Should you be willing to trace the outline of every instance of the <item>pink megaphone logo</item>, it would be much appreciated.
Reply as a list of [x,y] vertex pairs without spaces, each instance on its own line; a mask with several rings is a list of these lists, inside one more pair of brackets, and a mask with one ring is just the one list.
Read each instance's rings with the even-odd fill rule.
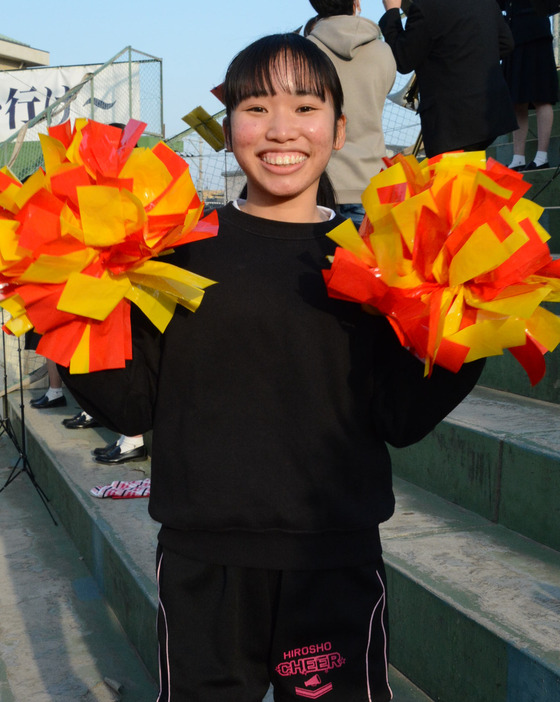
[[305,686],[308,687],[313,687],[321,684],[321,680],[319,676],[320,675],[314,675],[314,676],[305,682]]

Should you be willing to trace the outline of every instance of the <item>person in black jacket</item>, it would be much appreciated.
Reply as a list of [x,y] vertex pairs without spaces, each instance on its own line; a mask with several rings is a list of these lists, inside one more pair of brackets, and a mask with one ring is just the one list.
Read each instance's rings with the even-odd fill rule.
[[430,157],[447,151],[485,149],[498,136],[514,130],[517,126],[511,98],[500,65],[500,58],[513,50],[513,38],[495,0],[414,0],[408,10],[408,18],[404,29],[401,20],[401,0],[383,0],[386,12],[379,21],[384,37],[393,50],[399,72],[404,74],[415,71],[418,79],[419,93],[419,112],[426,155]]
[[[514,52],[504,60],[504,72],[514,103],[519,129],[513,133],[513,158],[509,166],[515,170],[527,171],[549,167],[548,158],[548,151],[553,122],[553,105],[558,101],[558,76],[554,57],[550,21],[546,15],[539,16],[531,0],[498,0],[506,14],[515,42]],[[534,108],[537,122],[537,151],[531,162],[526,166],[525,149],[529,123],[529,107]]]
[[261,38],[239,54],[228,68],[224,88],[226,141],[247,176],[247,196],[219,209],[219,235],[178,248],[171,261],[214,280],[195,315],[179,306],[163,336],[136,307],[132,309],[133,357],[125,369],[64,376],[72,392],[101,422],[124,433],[143,433],[153,427],[150,515],[160,523],[157,568],[159,592],[158,630],[161,673],[160,702],[223,702],[227,700],[263,700],[271,681],[278,701],[325,695],[333,702],[389,701],[386,587],[378,525],[391,517],[394,507],[388,442],[399,447],[420,440],[471,391],[482,369],[482,362],[467,363],[457,375],[438,367],[425,379],[423,363],[402,347],[386,318],[365,313],[359,305],[329,298],[322,273],[336,247],[327,234],[344,219],[317,203],[318,183],[332,152],[344,143],[341,85],[332,62],[315,44],[294,33]]

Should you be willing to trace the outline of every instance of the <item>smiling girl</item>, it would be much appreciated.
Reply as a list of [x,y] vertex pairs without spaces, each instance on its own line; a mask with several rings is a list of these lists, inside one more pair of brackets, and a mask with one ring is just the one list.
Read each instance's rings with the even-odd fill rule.
[[[226,142],[247,177],[247,200],[240,207],[245,212],[268,219],[290,222],[314,222],[328,220],[333,214],[316,209],[318,184],[333,151],[343,147],[345,132],[345,118],[342,112],[342,91],[334,67],[330,63],[327,75],[323,78],[324,56],[319,53],[314,62],[310,55],[292,52],[287,41],[281,48],[273,45],[277,39],[270,37],[246,50],[231,66],[224,87],[224,97],[228,115],[225,121]],[[271,50],[275,56],[273,63],[268,62]],[[255,61],[259,68],[255,74],[252,69]],[[292,44],[301,44],[301,39],[292,40]]]
[[219,236],[180,247],[172,260],[214,280],[196,314],[178,308],[163,337],[138,310],[133,310],[133,359],[124,370],[64,377],[82,406],[104,425],[130,435],[153,430],[150,515],[160,523],[157,569],[159,592],[158,630],[161,678],[160,702],[260,702],[273,682],[275,702],[311,698],[334,702],[389,701],[386,589],[378,525],[392,515],[394,506],[387,442],[402,446],[421,439],[472,389],[482,365],[468,363],[458,375],[436,368],[429,380],[423,377],[423,364],[402,348],[385,318],[364,314],[358,305],[328,298],[322,274],[336,246],[326,235],[342,220],[330,209],[317,204],[320,181],[331,152],[344,144],[342,90],[332,63],[313,43],[293,33],[262,38],[240,53],[229,66],[224,87],[227,141],[247,177],[247,197],[219,209]]

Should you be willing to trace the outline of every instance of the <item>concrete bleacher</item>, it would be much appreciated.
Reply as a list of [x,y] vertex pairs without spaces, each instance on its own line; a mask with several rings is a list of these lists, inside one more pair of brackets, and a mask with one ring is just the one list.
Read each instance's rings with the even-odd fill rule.
[[[547,354],[547,376],[533,389],[523,370],[510,355],[489,359],[477,389],[429,436],[414,447],[392,451],[397,502],[396,516],[381,528],[390,594],[392,684],[397,702],[560,702],[560,351]],[[27,447],[30,464],[60,524],[68,531],[103,593],[152,676],[158,679],[154,627],[157,598],[154,567],[157,526],[147,515],[147,500],[99,500],[88,494],[91,487],[121,479],[138,479],[150,474],[150,461],[111,467],[94,463],[89,452],[113,438],[104,428],[70,432],[59,422],[76,411],[70,398],[70,407],[42,412],[27,409],[30,398],[43,392],[42,380],[24,389]],[[560,158],[560,133],[551,146],[551,168],[524,175],[534,185],[527,195],[546,207],[541,221],[551,235],[551,253],[560,255],[560,178],[555,177]],[[511,156],[511,145],[504,137],[489,151],[505,164]],[[10,416],[18,427],[21,414],[19,394],[10,393]]]
[[[488,359],[479,384],[468,398],[428,437],[411,448],[392,451],[398,508],[395,517],[383,527],[384,552],[389,574],[392,633],[392,663],[432,698],[446,702],[560,702],[560,347],[546,356],[546,377],[533,388],[525,373],[510,354]],[[540,221],[551,236],[549,244],[553,256],[560,256],[560,120],[556,120],[549,154],[551,168],[523,174],[532,187],[525,196],[545,207]],[[505,136],[488,153],[507,165],[512,155],[511,137]],[[527,145],[528,162],[536,149],[536,140],[530,136]],[[533,118],[529,132],[536,133]]]

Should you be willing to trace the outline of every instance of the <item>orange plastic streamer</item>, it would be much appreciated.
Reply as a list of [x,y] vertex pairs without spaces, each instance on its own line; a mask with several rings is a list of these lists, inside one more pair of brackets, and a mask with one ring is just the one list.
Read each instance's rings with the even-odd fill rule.
[[545,371],[544,354],[560,344],[560,318],[541,306],[543,302],[560,302],[560,261],[553,261],[546,241],[550,238],[538,221],[544,209],[523,197],[530,186],[522,176],[481,153],[454,152],[419,162],[412,156],[399,156],[387,161],[388,168],[373,178],[361,198],[367,214],[358,232],[349,220],[328,235],[338,244],[330,270],[323,272],[330,296],[372,306],[387,317],[402,344],[424,361],[427,376],[435,363],[455,372],[466,362],[510,351],[525,370],[533,386],[542,379]]
[[134,301],[161,332],[166,328],[178,303],[195,312],[212,281],[185,270],[153,259],[179,245],[217,235],[217,215],[200,219],[204,207],[197,195],[185,161],[161,142],[151,149],[135,147],[146,125],[131,119],[124,130],[79,118],[72,129],[70,122],[50,128],[48,135],[40,135],[45,165],[22,183],[6,168],[0,170],[0,305],[11,315],[3,329],[19,336],[33,328],[42,335],[36,351],[77,373],[123,367],[132,354],[129,304]]

